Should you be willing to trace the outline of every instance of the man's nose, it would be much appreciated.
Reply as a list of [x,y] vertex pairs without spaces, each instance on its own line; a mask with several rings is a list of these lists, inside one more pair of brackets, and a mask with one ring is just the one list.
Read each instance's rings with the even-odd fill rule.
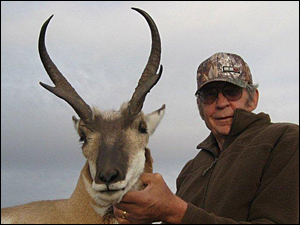
[[216,100],[216,107],[220,109],[226,108],[226,107],[230,105],[230,104],[227,98],[220,92],[218,94],[218,98]]

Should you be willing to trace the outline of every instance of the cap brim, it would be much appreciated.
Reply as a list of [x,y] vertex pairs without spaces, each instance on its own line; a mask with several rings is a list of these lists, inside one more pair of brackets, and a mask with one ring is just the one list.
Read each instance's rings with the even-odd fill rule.
[[197,94],[199,92],[202,87],[209,83],[216,82],[226,82],[231,83],[240,87],[245,88],[246,88],[247,85],[248,84],[241,81],[239,83],[239,81],[235,79],[223,78],[215,78],[215,79],[207,81],[201,84],[200,87],[199,86],[195,94]]

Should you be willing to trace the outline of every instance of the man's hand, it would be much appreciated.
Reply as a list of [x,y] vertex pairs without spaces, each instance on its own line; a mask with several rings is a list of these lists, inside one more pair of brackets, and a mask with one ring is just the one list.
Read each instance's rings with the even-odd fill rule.
[[148,186],[144,190],[140,191],[131,191],[126,194],[120,203],[114,205],[114,213],[119,223],[147,223],[156,222],[160,221],[170,223],[180,223],[184,215],[187,208],[187,203],[178,197],[173,194],[166,184],[163,178],[160,174],[144,173],[140,178],[143,183]]

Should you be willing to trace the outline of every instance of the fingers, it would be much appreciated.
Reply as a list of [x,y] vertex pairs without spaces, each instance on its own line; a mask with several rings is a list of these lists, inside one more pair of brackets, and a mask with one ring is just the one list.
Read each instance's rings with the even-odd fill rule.
[[162,182],[164,183],[164,181],[162,175],[157,173],[144,173],[140,176],[140,180],[146,185],[146,188],[144,190],[138,191],[129,191],[122,199],[121,203],[132,203],[132,204],[142,203],[144,202],[139,202],[144,199],[154,186]]
[[160,215],[162,211],[161,203],[165,203],[164,198],[170,197],[169,190],[167,186],[164,181],[163,177],[159,174],[147,173],[141,174],[140,180],[147,186],[144,190],[138,191],[130,191],[125,194],[122,199],[121,202],[114,205],[114,212],[117,219],[119,223],[125,223],[148,222],[159,221],[161,220]]
[[122,205],[120,204],[124,205],[126,204],[131,205],[135,204],[140,201],[139,200],[141,195],[140,191],[130,191],[126,193],[123,197],[120,203],[116,204],[118,205]]
[[123,202],[119,202],[121,203],[117,203],[113,206],[122,211],[129,211],[136,210],[138,206],[137,206],[134,204]]
[[114,206],[113,205],[114,210],[114,214],[117,220],[120,224],[130,224],[130,220],[129,222],[128,217],[129,215],[127,211],[125,211],[121,210]]
[[162,176],[158,173],[143,173],[140,177],[140,179],[143,183],[147,185],[148,183],[148,185],[157,180],[163,179],[162,178]]

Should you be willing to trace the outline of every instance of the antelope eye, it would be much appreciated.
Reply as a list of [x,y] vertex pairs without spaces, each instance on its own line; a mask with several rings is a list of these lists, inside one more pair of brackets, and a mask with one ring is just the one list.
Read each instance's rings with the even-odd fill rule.
[[147,133],[147,127],[144,125],[146,124],[144,124],[141,122],[140,122],[138,130],[139,130],[139,132],[144,134]]

